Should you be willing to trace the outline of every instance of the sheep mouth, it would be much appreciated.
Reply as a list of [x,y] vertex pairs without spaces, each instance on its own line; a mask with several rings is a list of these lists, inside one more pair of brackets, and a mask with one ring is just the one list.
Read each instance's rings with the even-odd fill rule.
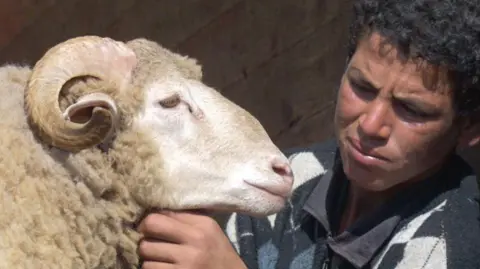
[[259,190],[273,196],[279,197],[283,199],[287,199],[290,197],[291,193],[291,187],[288,185],[282,185],[284,184],[276,185],[278,184],[273,185],[273,184],[269,185],[257,183],[250,182],[248,181],[244,181],[246,184]]

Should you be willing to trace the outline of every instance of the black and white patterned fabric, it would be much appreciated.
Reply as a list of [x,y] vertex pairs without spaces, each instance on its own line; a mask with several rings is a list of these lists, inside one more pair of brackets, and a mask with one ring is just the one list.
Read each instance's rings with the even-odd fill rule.
[[[332,140],[306,148],[296,148],[285,151],[291,161],[295,177],[295,192],[282,212],[266,218],[252,218],[248,216],[233,214],[228,223],[226,233],[247,265],[249,269],[301,269],[326,268],[335,269],[364,268],[387,269],[428,269],[458,268],[473,269],[480,269],[480,212],[478,200],[478,189],[476,178],[468,165],[457,157],[445,171],[440,177],[447,178],[442,184],[430,183],[427,191],[408,193],[408,199],[403,198],[398,201],[415,201],[407,210],[397,204],[399,210],[385,216],[385,219],[378,219],[376,229],[360,231],[364,235],[353,233],[352,242],[349,238],[344,245],[335,245],[337,239],[330,238],[328,227],[305,209],[305,204],[311,195],[313,190],[321,188],[321,183],[334,167],[337,147]],[[394,224],[386,236],[384,232],[376,232],[389,221]],[[384,241],[374,242],[378,237]],[[339,250],[337,255],[332,249]],[[364,240],[373,240],[371,243]]]

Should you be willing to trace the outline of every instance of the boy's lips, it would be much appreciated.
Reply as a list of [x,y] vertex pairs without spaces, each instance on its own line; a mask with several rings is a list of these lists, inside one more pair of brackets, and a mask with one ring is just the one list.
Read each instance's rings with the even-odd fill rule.
[[369,166],[376,166],[383,165],[390,160],[373,149],[366,149],[362,145],[359,140],[348,137],[347,140],[349,154],[358,162],[364,165]]

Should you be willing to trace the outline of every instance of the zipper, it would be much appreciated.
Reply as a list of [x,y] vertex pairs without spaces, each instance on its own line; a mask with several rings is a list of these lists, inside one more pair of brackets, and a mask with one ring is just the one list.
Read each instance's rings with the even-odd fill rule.
[[324,261],[322,267],[322,269],[329,269],[330,265],[330,259],[328,256]]
[[[327,243],[326,245],[326,257],[323,262],[322,267],[321,269],[330,269],[331,264],[330,255],[331,257],[331,252],[329,247]],[[327,234],[326,241],[331,238],[331,234],[329,231]]]

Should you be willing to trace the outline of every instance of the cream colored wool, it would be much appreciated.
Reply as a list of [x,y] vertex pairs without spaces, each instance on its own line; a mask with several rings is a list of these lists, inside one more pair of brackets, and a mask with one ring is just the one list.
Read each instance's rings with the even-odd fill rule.
[[[268,186],[288,188],[285,176],[269,168],[270,157],[288,173],[288,162],[271,141],[263,128],[254,117],[202,83],[200,66],[192,59],[175,54],[155,43],[144,39],[130,41],[120,49],[130,49],[135,55],[134,63],[129,53],[117,55],[109,40],[92,37],[104,49],[101,61],[107,61],[112,53],[110,72],[125,72],[117,75],[120,79],[125,78],[125,84],[89,77],[68,82],[57,99],[62,112],[85,95],[96,92],[108,93],[118,110],[118,121],[113,136],[102,142],[103,147],[93,146],[71,149],[55,147],[48,136],[40,133],[34,119],[26,116],[37,111],[32,104],[26,105],[30,85],[39,85],[46,82],[40,79],[35,80],[30,67],[10,64],[0,68],[0,113],[0,207],[0,268],[49,269],[138,268],[137,244],[141,236],[133,228],[147,209],[155,208],[178,209],[204,207],[228,211],[241,211],[262,215],[274,213],[282,208],[283,197],[269,196],[240,180],[251,177]],[[161,117],[154,117],[149,114],[150,98],[158,85],[175,85],[170,89],[179,89],[179,95],[190,108],[193,116],[187,116],[189,110],[163,110],[190,124],[172,129],[179,134],[193,135],[182,142],[169,152],[165,152],[176,140],[164,142],[168,138],[152,131],[156,124],[173,125],[172,121],[164,123]],[[54,118],[46,114],[38,119],[47,123]],[[76,115],[80,121],[91,116],[87,113]],[[124,91],[111,85],[123,85]],[[71,57],[68,53],[61,57]]]

